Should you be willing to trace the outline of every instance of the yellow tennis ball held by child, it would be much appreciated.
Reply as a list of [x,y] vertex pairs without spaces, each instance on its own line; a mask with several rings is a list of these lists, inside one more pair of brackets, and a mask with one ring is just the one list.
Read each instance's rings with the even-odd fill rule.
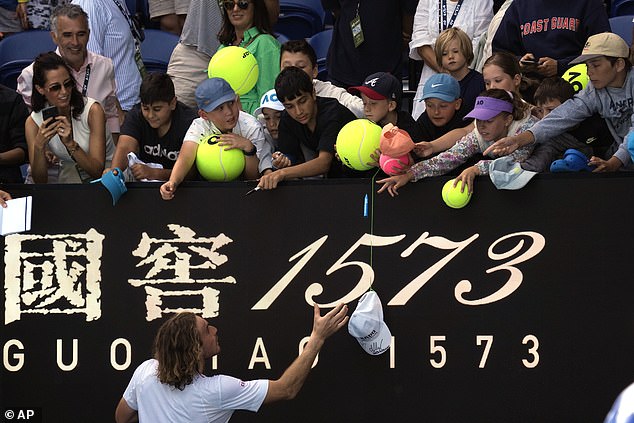
[[207,72],[209,78],[218,77],[227,81],[235,92],[239,95],[243,95],[250,91],[255,85],[259,76],[259,69],[257,61],[253,54],[245,48],[236,46],[230,46],[219,49],[213,56],[209,62]]
[[234,149],[226,150],[227,147],[218,145],[219,137],[216,133],[202,138],[198,146],[196,156],[196,165],[198,170],[202,177],[209,181],[221,182],[234,180],[241,175],[245,167],[245,157],[243,151],[239,149]]
[[356,119],[344,125],[337,136],[336,145],[336,152],[343,163],[348,167],[357,170],[368,170],[374,166],[368,164],[374,160],[369,156],[379,148],[381,133],[381,127],[367,119]]
[[465,184],[463,193],[461,192],[463,183],[460,180],[454,188],[455,179],[451,179],[445,183],[442,189],[442,197],[445,203],[450,207],[456,209],[462,208],[466,206],[469,202],[471,198],[471,194],[469,192],[469,188]]

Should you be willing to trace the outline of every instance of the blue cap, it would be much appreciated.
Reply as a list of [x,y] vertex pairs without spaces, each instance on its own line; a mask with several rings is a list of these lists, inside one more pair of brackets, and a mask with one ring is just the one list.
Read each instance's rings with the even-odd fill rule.
[[101,178],[91,181],[91,183],[95,183],[100,182],[110,193],[112,197],[114,207],[123,194],[127,192],[127,188],[125,184],[123,173],[119,168],[115,168],[104,174]]
[[234,91],[231,87],[228,82],[221,78],[214,77],[205,80],[199,84],[195,91],[195,96],[198,108],[206,112],[210,112],[222,104],[236,99],[236,95]]
[[449,74],[439,73],[431,76],[425,83],[423,91],[422,100],[430,98],[437,98],[444,101],[454,101],[460,98],[460,87],[458,81]]

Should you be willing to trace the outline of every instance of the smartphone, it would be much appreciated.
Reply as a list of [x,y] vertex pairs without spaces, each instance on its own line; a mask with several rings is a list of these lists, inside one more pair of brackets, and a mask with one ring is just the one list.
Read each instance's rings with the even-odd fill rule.
[[520,64],[527,67],[537,66],[538,64],[538,60],[536,59],[522,59],[524,60],[520,60]]
[[[58,116],[59,112],[56,106],[51,106],[44,108],[42,111],[43,121],[45,121],[49,118]],[[52,120],[49,124],[49,126],[52,122]]]

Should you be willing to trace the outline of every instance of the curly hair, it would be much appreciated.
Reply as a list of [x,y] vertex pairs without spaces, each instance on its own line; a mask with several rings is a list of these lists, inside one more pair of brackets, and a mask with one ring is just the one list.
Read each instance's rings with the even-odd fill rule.
[[[264,0],[248,0],[254,5],[253,25],[257,28],[260,33],[272,34],[272,29],[267,9]],[[221,4],[223,18],[223,22],[220,30],[217,36],[219,41],[223,45],[231,45],[236,39],[236,34],[235,29],[229,19],[228,12],[223,6],[224,0]]]
[[200,358],[202,354],[202,343],[196,325],[196,316],[189,312],[183,312],[172,317],[161,326],[154,341],[154,355],[158,362],[158,377],[160,382],[174,387],[180,390],[184,390],[186,386],[192,383],[194,379],[200,372]]
[[[33,88],[37,86],[44,88],[47,81],[47,72],[61,68],[65,68],[73,84],[71,92],[70,104],[73,118],[78,119],[81,115],[84,109],[85,105],[83,97],[76,87],[76,83],[68,66],[61,56],[51,51],[37,56],[33,66]],[[33,89],[31,103],[34,111],[38,112],[46,106],[47,101],[45,96],[36,89]]]

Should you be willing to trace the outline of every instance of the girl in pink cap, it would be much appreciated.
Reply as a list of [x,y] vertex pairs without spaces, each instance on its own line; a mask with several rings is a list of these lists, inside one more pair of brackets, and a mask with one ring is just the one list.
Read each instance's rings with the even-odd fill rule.
[[[387,191],[392,196],[398,195],[398,189],[411,181],[417,181],[425,177],[443,175],[458,167],[474,156],[480,154],[496,141],[504,137],[517,134],[528,130],[537,120],[527,112],[529,105],[516,96],[504,90],[495,88],[486,91],[476,99],[475,107],[464,119],[471,118],[475,119],[475,128],[449,149],[427,160],[416,163],[405,173],[380,180],[377,182],[384,185],[377,192]],[[462,190],[466,187],[472,192],[475,175],[485,175],[489,173],[489,164],[494,157],[484,158],[465,170],[456,179],[456,183],[463,181]],[[515,161],[520,162],[526,159],[532,151],[532,144],[517,150],[511,155]]]

